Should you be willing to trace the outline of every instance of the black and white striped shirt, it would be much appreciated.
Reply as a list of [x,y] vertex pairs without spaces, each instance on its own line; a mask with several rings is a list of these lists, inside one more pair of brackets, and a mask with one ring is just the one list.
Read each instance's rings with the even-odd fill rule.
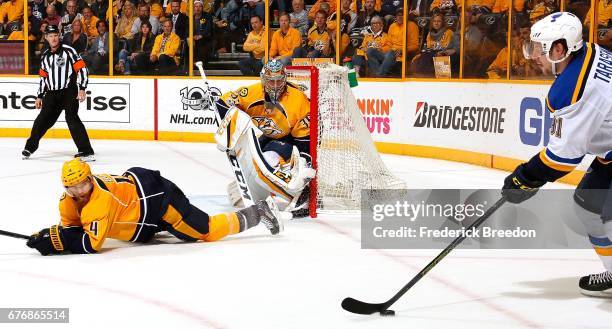
[[38,91],[38,98],[43,98],[45,91],[67,89],[70,83],[75,80],[76,74],[76,83],[79,89],[86,90],[89,81],[88,74],[88,70],[83,60],[74,48],[64,44],[60,44],[58,49],[53,53],[49,48],[41,55],[41,67],[39,71],[40,79]]

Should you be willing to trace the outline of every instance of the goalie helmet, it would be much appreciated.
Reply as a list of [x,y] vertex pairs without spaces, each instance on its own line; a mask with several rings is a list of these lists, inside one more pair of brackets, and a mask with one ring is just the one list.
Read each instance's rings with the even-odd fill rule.
[[[582,23],[574,14],[567,12],[558,12],[547,16],[535,23],[531,28],[530,40],[532,40],[523,47],[525,58],[530,59],[545,55],[548,61],[552,63],[559,63],[566,59],[573,52],[580,50],[583,46],[582,31]],[[554,42],[560,40],[565,40],[568,49],[566,55],[562,59],[554,60],[550,58],[550,51]]]
[[286,88],[286,81],[287,75],[284,66],[280,61],[276,59],[272,59],[264,66],[260,74],[261,82],[265,92],[269,97],[272,102],[276,103],[280,98]]
[[86,163],[77,158],[72,160],[68,161],[63,164],[62,171],[61,179],[64,186],[68,187],[76,185],[86,180],[91,175],[91,171],[90,166]]

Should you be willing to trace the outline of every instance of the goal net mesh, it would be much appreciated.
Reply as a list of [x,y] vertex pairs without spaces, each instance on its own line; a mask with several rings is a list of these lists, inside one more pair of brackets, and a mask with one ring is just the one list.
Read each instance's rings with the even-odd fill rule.
[[[287,69],[288,81],[300,87],[311,99],[311,152],[316,159],[312,159],[317,171],[315,182],[310,188],[316,190],[316,199],[311,190],[311,216],[316,206],[316,213],[327,212],[351,212],[360,210],[361,189],[399,189],[407,187],[404,182],[391,174],[380,157],[365,123],[349,84],[347,68],[332,64],[319,64],[317,68],[305,67],[291,67]],[[316,156],[312,149],[316,144]],[[313,140],[314,132],[318,137]],[[316,82],[312,79],[318,75]]]

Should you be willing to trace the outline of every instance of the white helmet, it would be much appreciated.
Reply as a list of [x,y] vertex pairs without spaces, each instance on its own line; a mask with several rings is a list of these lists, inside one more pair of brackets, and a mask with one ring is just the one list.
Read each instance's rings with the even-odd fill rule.
[[[541,55],[545,54],[547,59],[552,63],[558,63],[566,59],[573,52],[580,50],[583,46],[582,29],[582,24],[579,18],[573,14],[568,12],[558,12],[549,15],[538,21],[531,27],[531,44],[526,48],[524,48],[526,58],[532,58],[535,52],[541,52],[535,55]],[[559,40],[565,40],[568,48],[567,54],[564,58],[557,60],[550,59],[550,50],[554,42]]]

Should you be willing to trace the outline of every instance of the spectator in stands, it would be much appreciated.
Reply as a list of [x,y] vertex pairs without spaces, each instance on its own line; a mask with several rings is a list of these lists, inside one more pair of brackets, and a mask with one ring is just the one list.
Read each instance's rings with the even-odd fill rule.
[[123,7],[128,0],[114,0],[113,2],[112,9],[113,19],[117,19],[120,17],[121,17],[123,11]]
[[529,12],[529,18],[532,24],[533,24],[540,19],[558,10],[557,4],[555,0],[535,0],[528,2]]
[[371,25],[370,21],[371,21],[372,17],[376,16],[380,16],[380,13],[374,9],[375,5],[375,0],[365,0],[364,9],[364,10],[358,13],[358,17],[357,20],[356,27],[360,27],[362,28]]
[[170,5],[171,9],[171,14],[166,15],[166,19],[173,21],[173,30],[172,32],[179,36],[180,39],[186,39],[189,34],[189,19],[185,14],[180,11],[181,0],[172,0]]
[[11,31],[22,30],[23,17],[24,11],[24,5],[23,0],[11,0],[3,3],[0,9],[0,24],[3,30],[8,32],[4,34],[10,34]]
[[[441,12],[447,14],[458,14],[458,6],[455,0],[433,0],[430,7],[430,12]],[[458,0],[459,4],[460,7],[460,1]],[[518,1],[523,1],[521,0],[515,0]],[[505,1],[507,0],[503,0],[501,1]],[[497,1],[499,0],[494,0]]]
[[[7,39],[7,40],[11,41],[12,40],[16,40],[23,41],[24,39],[24,31],[22,30],[19,30],[11,32]],[[29,35],[28,39],[29,43],[37,40],[37,38],[33,33],[31,26],[32,22],[28,21],[28,27]],[[31,46],[30,49],[32,48]]]
[[57,15],[61,16],[59,17],[63,16],[64,12],[64,9],[63,2],[58,0],[47,0],[47,5],[52,5],[55,7]]
[[[341,0],[341,11],[342,15],[347,15],[349,18],[344,20],[347,25],[346,28],[347,32],[350,32],[354,28],[357,23],[357,14],[350,8],[351,0]],[[337,16],[333,13],[328,20],[328,30],[334,31],[336,24],[330,24],[330,22],[335,22],[335,17]]]
[[106,74],[109,72],[105,72],[105,68],[107,68],[109,57],[108,58],[109,48],[109,40],[108,27],[106,21],[102,20],[96,21],[97,35],[91,42],[90,46],[87,50],[83,57],[91,74]]
[[408,11],[409,16],[418,17],[423,16],[427,16],[430,10],[433,0],[410,0],[409,13]]
[[[598,44],[612,50],[612,1],[608,0],[599,0],[597,3],[596,31],[595,36],[596,36],[595,40]],[[585,31],[590,26],[593,7],[591,7],[586,15],[586,19],[584,21]]]
[[301,46],[302,41],[300,32],[289,25],[290,19],[289,14],[284,13],[279,16],[279,30],[275,31],[272,37],[270,50],[268,57],[278,59],[285,65],[290,65],[292,59],[292,55],[295,49]]
[[51,5],[46,6],[46,11],[47,17],[43,20],[49,25],[53,25],[60,26],[61,24],[61,18],[57,15],[57,11],[55,6]]
[[213,16],[213,42],[218,53],[228,53],[232,43],[237,44],[242,42],[246,33],[246,27],[244,23],[249,23],[243,21],[243,7],[239,6],[237,0],[225,0],[220,3]]
[[307,44],[302,47],[299,47],[294,50],[292,57],[295,58],[302,58],[306,57],[311,58],[315,58],[332,57],[332,52],[331,37],[327,30],[327,18],[326,14],[323,10],[319,10],[315,16],[315,22],[308,32]]
[[93,10],[89,7],[85,7],[82,12],[83,15],[82,20],[84,32],[90,40],[94,38],[98,37],[99,34],[97,26],[98,26],[99,18],[93,15]]
[[384,53],[375,49],[368,56],[368,67],[373,76],[384,77],[389,75],[397,63],[403,61],[404,37],[404,31],[403,8],[400,7],[395,9],[395,22],[390,25],[387,35],[390,47],[389,51]]
[[160,3],[160,0],[151,0],[147,1],[145,0],[144,2],[149,4],[150,8],[150,15],[156,17],[158,20],[164,16],[164,11]]
[[380,67],[381,57],[384,58],[384,54],[391,51],[390,43],[387,34],[383,32],[383,28],[384,24],[383,19],[379,16],[374,16],[371,20],[371,27],[372,33],[365,36],[361,45],[357,50],[356,54],[353,58],[353,64],[357,73],[363,76],[361,71],[365,66],[367,60],[367,65],[373,65],[373,67],[369,67],[368,75],[376,76],[379,72]]
[[264,16],[265,18],[265,6],[264,1],[258,0],[243,0],[246,4],[244,8],[245,12],[245,17],[249,17],[258,16],[263,19]]
[[[433,76],[435,72],[433,64],[433,57],[440,56],[454,56],[458,54],[459,46],[459,38],[456,38],[453,31],[448,29],[441,13],[435,13],[432,17],[429,30],[426,41],[425,47],[420,54],[414,57],[411,65],[412,67],[411,71],[421,76]],[[455,64],[452,57],[451,59],[451,65]]]
[[329,10],[326,11],[328,15],[328,16],[335,12],[337,7],[337,3],[336,0],[317,0],[315,4],[312,6],[308,12],[308,17],[310,21],[314,21],[315,20],[315,16],[318,11],[322,9],[321,6],[324,2],[325,3],[329,6]]
[[293,0],[292,3],[293,12],[290,13],[290,25],[301,33],[302,37],[306,38],[308,33],[309,27],[308,12],[304,8],[304,0]]
[[[357,20],[357,16],[350,8],[351,0],[341,0],[340,34],[340,39],[339,48],[341,57],[347,56],[352,57],[353,53],[348,54],[346,52],[350,43],[350,39],[349,34],[355,25]],[[338,25],[337,20],[337,11],[328,16],[327,23],[327,29],[332,39],[331,43],[334,47],[338,44],[336,40],[336,30]]]
[[249,34],[243,46],[243,50],[250,53],[250,57],[239,61],[238,65],[242,74],[246,76],[257,76],[263,67],[263,57],[265,53],[266,42],[265,37],[266,30],[264,26],[262,18],[258,16],[252,16],[251,21],[252,30]]
[[28,2],[29,4],[31,3],[32,5],[32,15],[37,18],[42,22],[43,19],[46,18],[46,7],[45,0],[33,0],[32,2]]
[[[347,30],[351,21],[351,17],[347,14],[343,14],[341,17],[340,30],[340,41],[338,44],[336,41],[336,34],[331,32],[332,38],[332,44],[334,45],[339,44],[340,59],[344,61],[349,61],[351,60],[355,50],[351,43],[349,35],[349,31]],[[329,30],[329,23],[328,28]]]
[[82,13],[82,11],[84,8],[89,6],[88,1],[90,0],[76,0],[77,10],[77,12]]
[[193,22],[194,54],[194,62],[200,61],[205,62],[212,52],[212,34],[213,26],[212,24],[213,20],[212,13],[203,11],[203,4],[201,0],[196,0],[193,5],[194,14],[193,16],[194,24]]
[[159,30],[160,25],[159,20],[155,17],[150,15],[150,9],[149,5],[145,3],[141,3],[139,6],[139,16],[134,22],[132,26],[132,33],[133,35],[139,32],[141,23],[145,21],[149,21],[152,27],[152,31],[151,32],[155,35],[157,35]]
[[[406,36],[407,39],[406,44],[406,64],[410,63],[415,56],[419,53],[420,47],[420,33],[418,25],[415,23],[413,14],[410,14],[408,19],[406,23],[406,29],[407,27]],[[410,66],[406,65],[407,69]]]
[[106,20],[108,15],[107,16],[108,8],[108,0],[95,0],[91,6],[92,14],[97,17],[103,20]]
[[134,5],[128,1],[123,5],[122,10],[122,15],[117,21],[115,29],[115,33],[116,37],[120,39],[124,39],[128,40],[132,38],[134,34],[132,32],[132,27],[134,23],[137,18]]
[[389,27],[396,17],[395,18],[395,14],[398,8],[403,7],[402,1],[396,0],[382,0],[382,3],[380,12],[385,22],[385,27]]
[[44,40],[46,39],[42,38],[42,35],[43,37],[45,32],[44,32],[46,28],[49,24],[45,21],[43,20],[41,23],[39,31],[39,36],[41,36],[41,43]]
[[28,2],[27,5],[28,17],[28,21],[30,25],[29,33],[33,34],[36,38],[37,40],[40,36],[40,26],[42,22],[42,20],[35,16],[34,15],[32,11],[33,6],[33,2]]
[[136,63],[145,63],[149,60],[150,54],[154,44],[155,38],[151,31],[152,29],[151,25],[147,20],[140,25],[140,32],[134,35],[132,39],[129,42],[127,49],[123,49],[118,53],[119,60],[115,68],[115,73],[122,73],[125,75],[129,75],[133,72],[139,72],[142,68],[138,67]]
[[503,14],[507,14],[509,9],[509,3],[512,2],[515,10],[515,13],[520,13],[524,11],[525,7],[525,0],[495,0],[492,10],[493,13]]
[[[357,13],[364,11],[365,4],[365,0],[353,0],[353,1],[350,6],[351,10],[352,10]],[[380,12],[382,7],[382,0],[375,0],[374,9],[375,11]]]
[[76,50],[78,54],[84,53],[87,47],[88,40],[86,36],[83,32],[82,22],[79,18],[75,18],[70,25],[71,27],[70,32],[65,33],[62,39],[62,43],[70,46]]
[[168,75],[177,69],[178,62],[178,54],[180,43],[180,39],[176,34],[172,32],[172,20],[166,20],[163,24],[163,33],[157,36],[156,38],[150,55],[148,61],[144,62],[139,62],[138,57],[136,61],[139,68],[141,67],[148,71],[156,65],[157,65],[160,75]]
[[[179,2],[179,12],[185,14],[187,13],[188,5],[187,1],[183,0],[178,0]],[[176,1],[174,0],[170,0],[164,8],[165,8],[165,16],[171,15],[172,13],[172,2]]]
[[64,16],[62,16],[61,23],[61,30],[63,35],[72,31],[71,24],[76,20],[82,20],[82,15],[77,12],[77,6],[76,1],[72,0],[66,1],[66,12]]

